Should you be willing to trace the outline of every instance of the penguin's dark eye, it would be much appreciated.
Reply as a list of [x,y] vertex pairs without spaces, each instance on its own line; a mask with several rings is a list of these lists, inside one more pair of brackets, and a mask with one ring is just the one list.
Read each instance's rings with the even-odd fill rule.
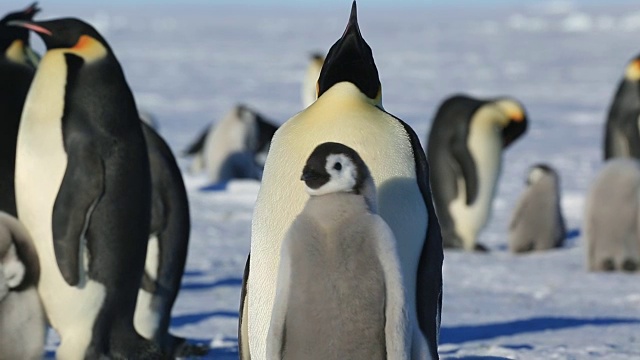
[[338,171],[339,171],[343,168],[342,167],[341,163],[338,162],[334,164],[333,168]]

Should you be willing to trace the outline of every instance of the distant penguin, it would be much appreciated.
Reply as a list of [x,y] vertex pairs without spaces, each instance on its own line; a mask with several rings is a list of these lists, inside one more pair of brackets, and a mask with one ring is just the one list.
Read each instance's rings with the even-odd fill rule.
[[26,229],[17,219],[4,212],[0,212],[0,360],[31,360],[42,359],[44,350],[46,330],[46,318],[36,288],[39,275],[39,262],[31,239]]
[[148,149],[152,186],[150,235],[141,290],[139,290],[134,319],[135,328],[140,335],[157,343],[164,352],[175,356],[202,355],[205,347],[186,344],[186,339],[175,337],[169,333],[172,308],[179,291],[187,257],[190,231],[190,219],[188,199],[181,173],[171,149],[152,127],[143,121],[142,128]]
[[310,56],[310,60],[306,70],[302,84],[301,90],[301,94],[303,109],[307,107],[313,103],[317,98],[317,86],[318,80],[324,61],[324,56],[319,53],[315,53]]
[[636,159],[626,158],[608,160],[591,186],[587,197],[583,227],[587,246],[587,254],[588,270],[593,271],[612,271],[617,270],[636,271],[640,265],[640,164]]
[[327,142],[341,143],[357,151],[369,168],[377,189],[378,213],[391,228],[395,237],[406,291],[409,319],[419,324],[416,336],[425,338],[430,352],[424,358],[438,359],[437,346],[442,295],[442,269],[443,253],[439,227],[431,197],[428,165],[420,142],[412,128],[401,120],[383,110],[381,100],[381,86],[371,50],[361,35],[357,20],[356,6],[354,1],[348,25],[341,38],[331,48],[322,69],[318,84],[319,98],[310,106],[290,119],[278,129],[271,144],[254,212],[252,226],[251,252],[245,273],[240,310],[239,334],[241,358],[262,359],[266,357],[266,342],[275,294],[281,246],[287,231],[308,200],[299,173],[311,152],[320,144]]
[[244,105],[237,105],[217,124],[208,126],[191,146],[184,153],[194,157],[191,167],[191,171],[196,173],[203,170],[207,173],[208,180],[213,183],[217,183],[237,179],[260,179],[262,175],[262,170],[271,139],[277,128],[273,123]]
[[119,63],[104,38],[91,26],[79,20],[69,18],[39,22],[13,21],[13,25],[33,30],[44,40],[47,50],[40,63],[27,97],[19,129],[16,162],[16,198],[19,217],[33,238],[42,269],[38,289],[50,323],[62,339],[56,355],[60,359],[97,358],[108,357],[117,358],[158,359],[164,356],[157,346],[136,333],[133,322],[136,300],[144,270],[151,212],[151,185],[148,154],[135,103]]
[[554,169],[545,164],[538,164],[530,168],[527,180],[528,186],[520,198],[513,214],[509,228],[509,249],[515,253],[545,250],[561,247],[565,237],[566,231],[560,205],[560,183],[558,174]]
[[4,211],[14,216],[17,215],[15,200],[14,175],[17,137],[21,114],[26,96],[37,66],[37,57],[29,45],[29,30],[6,25],[13,20],[30,20],[40,10],[35,3],[21,11],[10,13],[0,20],[0,155],[0,211]]
[[502,151],[523,134],[527,127],[527,120],[524,108],[517,101],[507,98],[484,100],[475,99],[464,95],[456,95],[445,100],[440,106],[434,118],[429,135],[427,153],[428,161],[432,167],[431,178],[434,200],[441,226],[444,246],[451,248],[463,248],[467,250],[486,250],[483,246],[477,243],[477,236],[489,218],[497,182],[501,169]]
[[[283,240],[278,273],[276,294],[269,331],[267,349],[267,360],[311,359],[410,359],[413,330],[407,312],[407,304],[395,239],[392,231],[382,218],[376,214],[375,186],[365,163],[353,149],[338,143],[327,142],[320,145],[311,153],[301,174],[310,197],[302,211],[295,219]],[[422,344],[421,348],[427,347],[421,336]]]
[[626,68],[623,79],[620,82],[610,107],[605,128],[604,151],[604,160],[616,157],[632,157],[640,159],[640,55],[630,61]]

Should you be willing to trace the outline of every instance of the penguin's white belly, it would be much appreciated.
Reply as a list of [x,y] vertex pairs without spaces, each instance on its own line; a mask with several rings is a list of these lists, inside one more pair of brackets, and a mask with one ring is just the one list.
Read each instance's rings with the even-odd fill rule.
[[458,197],[449,204],[449,210],[454,220],[456,232],[461,238],[465,249],[472,250],[479,232],[485,225],[491,212],[491,208],[501,164],[502,141],[499,130],[489,125],[480,123],[472,125],[468,138],[467,144],[476,166],[478,185],[479,189],[474,203],[466,205],[466,196],[465,179],[457,178]]
[[[155,295],[139,288],[134,317],[134,325],[137,332],[142,336],[151,340],[157,332],[160,324],[161,314],[152,308],[152,302]],[[153,234],[149,239],[145,263],[145,271],[154,282],[158,279],[159,259],[160,254],[159,249],[159,241],[157,235]]]
[[83,276],[78,287],[71,287],[64,280],[57,265],[53,246],[52,227],[52,215],[54,203],[66,169],[67,157],[63,144],[61,120],[63,109],[66,74],[62,71],[48,71],[47,76],[42,76],[43,69],[49,66],[65,67],[55,61],[64,61],[63,56],[50,52],[44,57],[28,95],[23,113],[18,137],[16,161],[16,197],[19,217],[32,236],[39,258],[41,270],[38,290],[51,325],[60,333],[62,345],[58,352],[58,358],[82,358],[91,338],[92,327],[105,296],[104,286]]
[[391,228],[398,242],[398,248],[411,315],[415,320],[415,289],[417,268],[426,234],[428,218],[427,210],[416,178],[415,161],[409,137],[401,123],[389,115],[365,102],[364,97],[352,83],[339,83],[326,92],[314,103],[303,112],[286,122],[275,134],[266,162],[260,191],[253,216],[251,250],[250,276],[247,284],[249,340],[252,357],[260,359],[266,357],[266,340],[275,293],[281,243],[294,218],[301,212],[308,197],[300,176],[306,160],[316,146],[329,141],[342,143],[355,149],[369,167],[377,189],[378,212]]

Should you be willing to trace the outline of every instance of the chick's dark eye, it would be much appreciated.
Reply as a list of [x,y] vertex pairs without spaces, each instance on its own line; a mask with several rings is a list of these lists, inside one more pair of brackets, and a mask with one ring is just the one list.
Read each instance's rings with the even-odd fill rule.
[[342,167],[341,163],[338,162],[334,164],[333,168],[338,171],[339,171],[343,168]]

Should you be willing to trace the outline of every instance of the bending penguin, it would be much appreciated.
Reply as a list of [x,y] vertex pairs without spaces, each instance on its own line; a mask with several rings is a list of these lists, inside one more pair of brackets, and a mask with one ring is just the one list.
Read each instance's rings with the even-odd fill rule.
[[630,61],[626,68],[624,76],[619,84],[610,107],[605,127],[604,150],[604,160],[616,157],[632,157],[640,159],[640,59],[640,55]]
[[591,186],[588,194],[585,208],[584,233],[587,245],[587,262],[589,271],[613,271],[617,270],[636,271],[640,265],[640,164],[637,159],[625,158],[608,160]]
[[[295,219],[283,240],[278,273],[276,294],[268,336],[267,359],[410,359],[412,345],[412,325],[408,316],[400,265],[393,233],[383,219],[376,214],[375,186],[365,163],[353,149],[338,143],[327,142],[316,147],[309,157],[302,173],[309,199],[301,212]],[[416,358],[427,347],[420,335]]]
[[0,359],[5,360],[21,359],[28,360],[42,359],[44,350],[46,331],[46,318],[36,288],[36,284],[39,277],[39,261],[30,236],[22,224],[15,217],[0,211]]
[[305,108],[312,104],[317,98],[317,84],[318,80],[324,61],[324,56],[319,53],[315,53],[310,56],[310,61],[305,72],[304,78],[302,83],[301,92],[301,96],[303,108]]
[[501,98],[490,100],[481,100],[462,95],[456,95],[445,100],[438,109],[432,124],[428,139],[427,157],[432,168],[431,177],[434,200],[441,226],[444,246],[450,248],[463,248],[467,250],[487,250],[476,242],[477,236],[488,220],[500,170],[502,151],[525,132],[527,125],[527,120],[524,107],[513,99]]
[[35,72],[38,59],[29,45],[29,34],[28,30],[7,25],[8,22],[15,20],[30,20],[40,10],[35,2],[24,10],[8,14],[0,20],[0,169],[0,210],[15,216],[17,215],[15,200],[14,175],[15,165],[16,147],[20,118],[27,93]]
[[559,177],[556,171],[546,164],[538,164],[530,168],[527,180],[528,187],[520,197],[509,226],[509,249],[515,253],[545,250],[561,247],[565,237],[566,231],[560,205],[560,188]]
[[191,168],[192,172],[206,171],[208,180],[213,183],[225,182],[234,179],[253,179],[260,180],[264,163],[271,139],[277,128],[273,123],[244,105],[236,105],[218,124],[208,126],[191,146],[185,151],[186,155],[194,156]]
[[315,147],[326,142],[338,142],[355,150],[368,166],[377,189],[378,214],[390,227],[397,242],[397,247],[407,299],[408,318],[420,325],[416,335],[426,339],[429,352],[425,358],[438,358],[437,345],[439,331],[442,294],[442,269],[443,253],[439,227],[431,197],[426,158],[416,134],[406,123],[383,110],[381,102],[381,87],[371,50],[362,37],[357,20],[355,1],[347,27],[341,38],[330,49],[318,82],[319,97],[313,104],[283,124],[274,135],[265,166],[264,173],[254,212],[252,226],[251,251],[246,267],[240,306],[239,345],[242,358],[265,358],[267,336],[276,290],[276,282],[282,241],[295,218],[303,209],[307,200],[299,172]]
[[149,234],[151,185],[148,155],[135,103],[119,63],[104,38],[91,26],[77,19],[68,18],[39,22],[15,21],[13,25],[33,30],[44,40],[47,50],[40,63],[27,97],[19,129],[16,162],[16,196],[19,217],[33,238],[42,269],[38,289],[50,323],[62,339],[56,357],[66,359],[113,357],[118,358],[159,359],[165,356],[155,344],[136,333],[133,322],[136,299],[142,278]]
[[154,128],[143,121],[141,124],[149,156],[152,189],[150,233],[145,264],[145,270],[138,294],[134,319],[135,328],[140,335],[155,342],[166,353],[175,356],[203,355],[207,351],[207,347],[187,344],[185,339],[174,336],[169,333],[171,311],[179,291],[187,257],[190,231],[190,217],[188,199],[181,173],[171,149]]

